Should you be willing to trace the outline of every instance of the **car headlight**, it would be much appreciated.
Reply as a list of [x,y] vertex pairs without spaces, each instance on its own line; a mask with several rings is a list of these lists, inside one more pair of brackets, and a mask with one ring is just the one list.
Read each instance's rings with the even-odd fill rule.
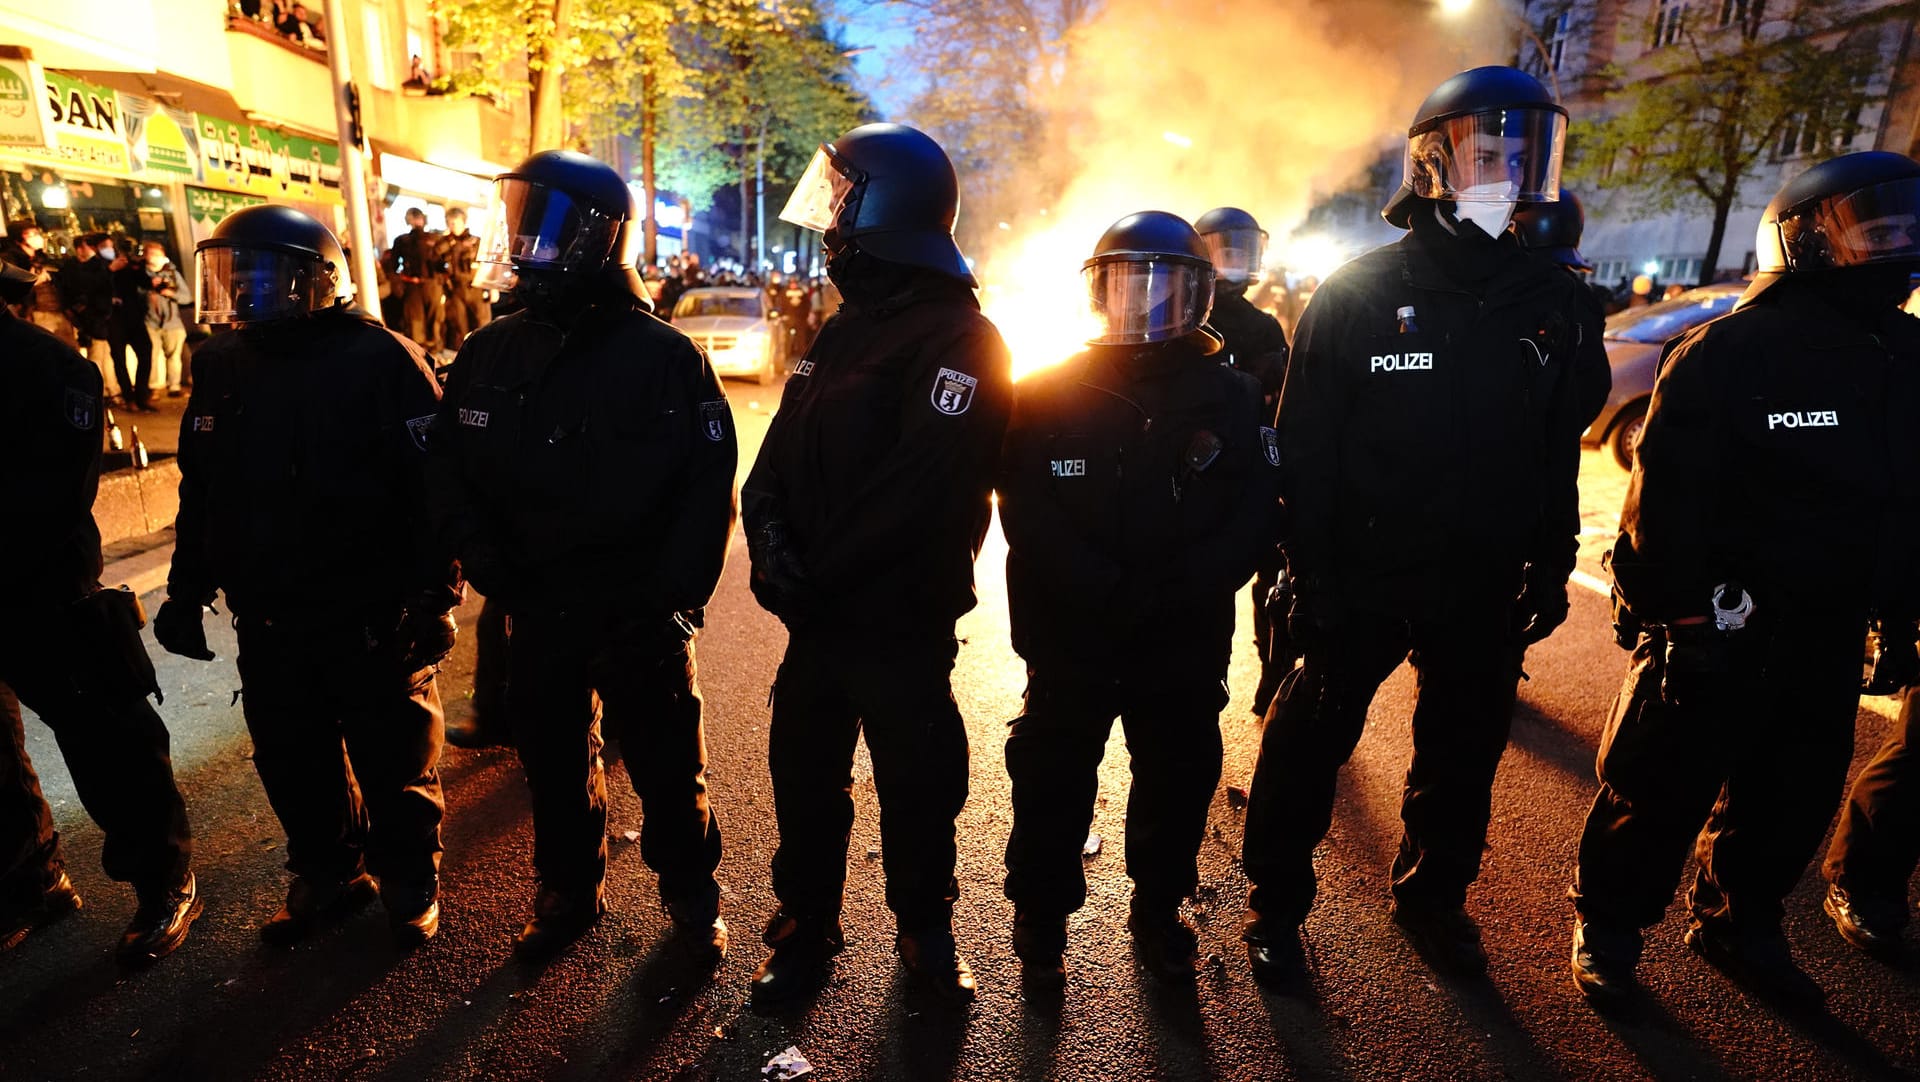
[[737,338],[733,347],[734,351],[744,353],[758,353],[763,350],[766,342],[766,336],[763,332],[751,331],[740,334]]

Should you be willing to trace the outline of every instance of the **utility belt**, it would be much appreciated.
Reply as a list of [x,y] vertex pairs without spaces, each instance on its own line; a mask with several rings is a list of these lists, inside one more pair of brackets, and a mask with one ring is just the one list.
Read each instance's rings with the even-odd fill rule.
[[164,701],[153,664],[139,633],[148,623],[142,604],[129,587],[123,585],[117,588],[100,588],[66,607],[65,617],[75,645],[73,674],[76,690],[84,696],[95,696],[109,701],[153,695]]

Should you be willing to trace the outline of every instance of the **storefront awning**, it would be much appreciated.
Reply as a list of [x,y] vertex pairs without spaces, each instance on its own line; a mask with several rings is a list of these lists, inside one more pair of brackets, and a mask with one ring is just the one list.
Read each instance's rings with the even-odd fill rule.
[[0,0],[0,44],[23,46],[31,50],[36,61],[46,68],[151,72],[156,70],[154,0]]
[[442,166],[422,162],[393,153],[383,151],[378,156],[380,177],[383,183],[408,193],[470,206],[486,206],[491,196],[492,180]]

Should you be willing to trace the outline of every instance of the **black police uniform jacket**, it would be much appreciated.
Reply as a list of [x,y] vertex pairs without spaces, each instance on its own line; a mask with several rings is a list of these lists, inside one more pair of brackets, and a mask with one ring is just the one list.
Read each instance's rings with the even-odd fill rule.
[[620,293],[598,301],[567,331],[524,310],[496,320],[468,337],[453,364],[431,442],[432,499],[437,530],[478,590],[516,610],[605,606],[650,615],[700,611],[710,599],[721,575],[735,514],[736,435],[725,393],[704,355],[690,339],[649,314],[636,299]]
[[100,537],[92,514],[101,464],[103,436],[101,372],[56,336],[18,318],[0,304],[0,464],[0,610],[38,608],[76,600],[93,590],[102,569]]
[[1275,431],[1263,423],[1260,387],[1250,375],[1216,363],[1188,341],[1144,347],[1095,347],[1018,385],[998,481],[1002,527],[1008,541],[1007,578],[1014,649],[1033,665],[1107,669],[1144,660],[1151,669],[1224,671],[1230,653],[1236,592],[1272,552],[1278,539],[1280,452]]
[[458,600],[451,558],[430,540],[425,511],[425,439],[439,399],[439,387],[419,348],[356,311],[333,310],[216,335],[194,351],[193,386],[179,439],[180,498],[169,586],[171,596],[205,601],[222,588],[233,613],[245,615],[374,615],[406,606],[443,611]]
[[[1579,462],[1578,367],[1577,282],[1527,258],[1511,235],[1465,249],[1429,216],[1415,219],[1415,231],[1340,268],[1319,288],[1302,317],[1279,411],[1283,489],[1290,516],[1286,549],[1296,574],[1326,617],[1348,612],[1392,620],[1458,617],[1465,606],[1481,614],[1519,592],[1525,576],[1545,585],[1563,585],[1574,565],[1579,525],[1577,478]],[[1396,311],[1413,307],[1415,326],[1402,333]]]
[[1289,348],[1284,329],[1275,318],[1253,305],[1239,289],[1217,290],[1208,323],[1225,339],[1225,347],[1218,359],[1230,367],[1247,373],[1259,383],[1269,419],[1283,386],[1288,364]]
[[1756,618],[1774,619],[1785,613],[1859,621],[1870,607],[1899,619],[1920,615],[1914,555],[1920,520],[1916,472],[1920,449],[1920,322],[1890,306],[1872,324],[1844,314],[1791,278],[1723,317],[1672,340],[1666,350],[1622,513],[1622,531],[1610,558],[1617,588],[1635,616],[1651,623],[1707,614],[1715,586],[1736,581],[1756,600]]
[[1011,360],[1003,341],[965,284],[926,274],[895,296],[875,303],[845,302],[788,377],[781,404],[742,491],[743,512],[750,530],[774,520],[783,521],[823,608],[809,617],[829,625],[950,631],[954,621],[976,604],[972,566],[991,520],[993,472],[1011,404]]

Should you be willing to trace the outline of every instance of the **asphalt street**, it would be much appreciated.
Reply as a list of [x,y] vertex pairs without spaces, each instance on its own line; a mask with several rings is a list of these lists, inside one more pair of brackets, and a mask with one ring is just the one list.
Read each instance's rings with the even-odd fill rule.
[[[145,973],[121,974],[110,953],[133,899],[99,872],[100,835],[81,811],[50,733],[30,719],[29,745],[56,813],[86,909],[0,958],[0,1079],[758,1079],[769,1056],[795,1046],[821,1079],[1875,1078],[1920,1076],[1920,964],[1884,965],[1845,948],[1819,910],[1821,883],[1811,871],[1789,902],[1788,933],[1804,966],[1828,993],[1826,1011],[1782,1013],[1734,985],[1683,947],[1679,906],[1651,936],[1642,972],[1651,993],[1644,1011],[1619,1021],[1594,1014],[1573,990],[1566,966],[1574,841],[1592,793],[1595,743],[1626,661],[1609,636],[1603,597],[1576,586],[1571,621],[1530,655],[1511,747],[1499,776],[1486,870],[1471,901],[1493,960],[1487,981],[1455,982],[1431,972],[1387,919],[1387,871],[1396,843],[1412,678],[1403,668],[1377,697],[1319,861],[1323,899],[1307,925],[1314,976],[1311,995],[1267,995],[1252,982],[1238,938],[1245,881],[1237,865],[1242,820],[1223,787],[1214,804],[1194,916],[1213,962],[1190,991],[1155,987],[1135,965],[1124,926],[1128,889],[1121,846],[1127,754],[1116,730],[1103,767],[1088,906],[1071,921],[1067,995],[1060,1007],[1023,1003],[999,881],[1010,816],[1002,750],[1005,723],[1018,712],[1024,671],[1009,646],[998,534],[979,563],[981,606],[964,621],[955,690],[972,735],[972,796],[961,819],[959,940],[981,976],[981,997],[967,1012],[946,1009],[915,992],[896,962],[876,852],[880,837],[869,769],[859,768],[846,923],[851,942],[820,997],[786,1015],[758,1016],[746,1004],[761,924],[773,907],[765,864],[776,842],[765,754],[768,688],[785,641],[780,625],[751,602],[740,538],[698,646],[713,767],[711,781],[728,848],[720,871],[734,949],[710,981],[658,948],[668,924],[633,838],[640,812],[620,767],[612,775],[610,915],[586,940],[544,969],[514,962],[508,942],[527,914],[532,888],[526,792],[512,751],[448,751],[443,933],[412,955],[395,952],[377,908],[291,951],[263,948],[256,930],[283,896],[282,837],[250,763],[228,626],[208,619],[219,661],[207,666],[155,652],[179,776],[189,798],[205,912],[181,951]],[[1225,730],[1227,784],[1245,782],[1257,749],[1250,633],[1237,636]],[[1625,479],[1604,457],[1585,461],[1583,574],[1596,577]],[[730,384],[746,469],[780,390]],[[450,710],[464,710],[474,655],[464,640],[440,680]],[[1862,705],[1856,749],[1862,763],[1888,730],[1884,701]]]

